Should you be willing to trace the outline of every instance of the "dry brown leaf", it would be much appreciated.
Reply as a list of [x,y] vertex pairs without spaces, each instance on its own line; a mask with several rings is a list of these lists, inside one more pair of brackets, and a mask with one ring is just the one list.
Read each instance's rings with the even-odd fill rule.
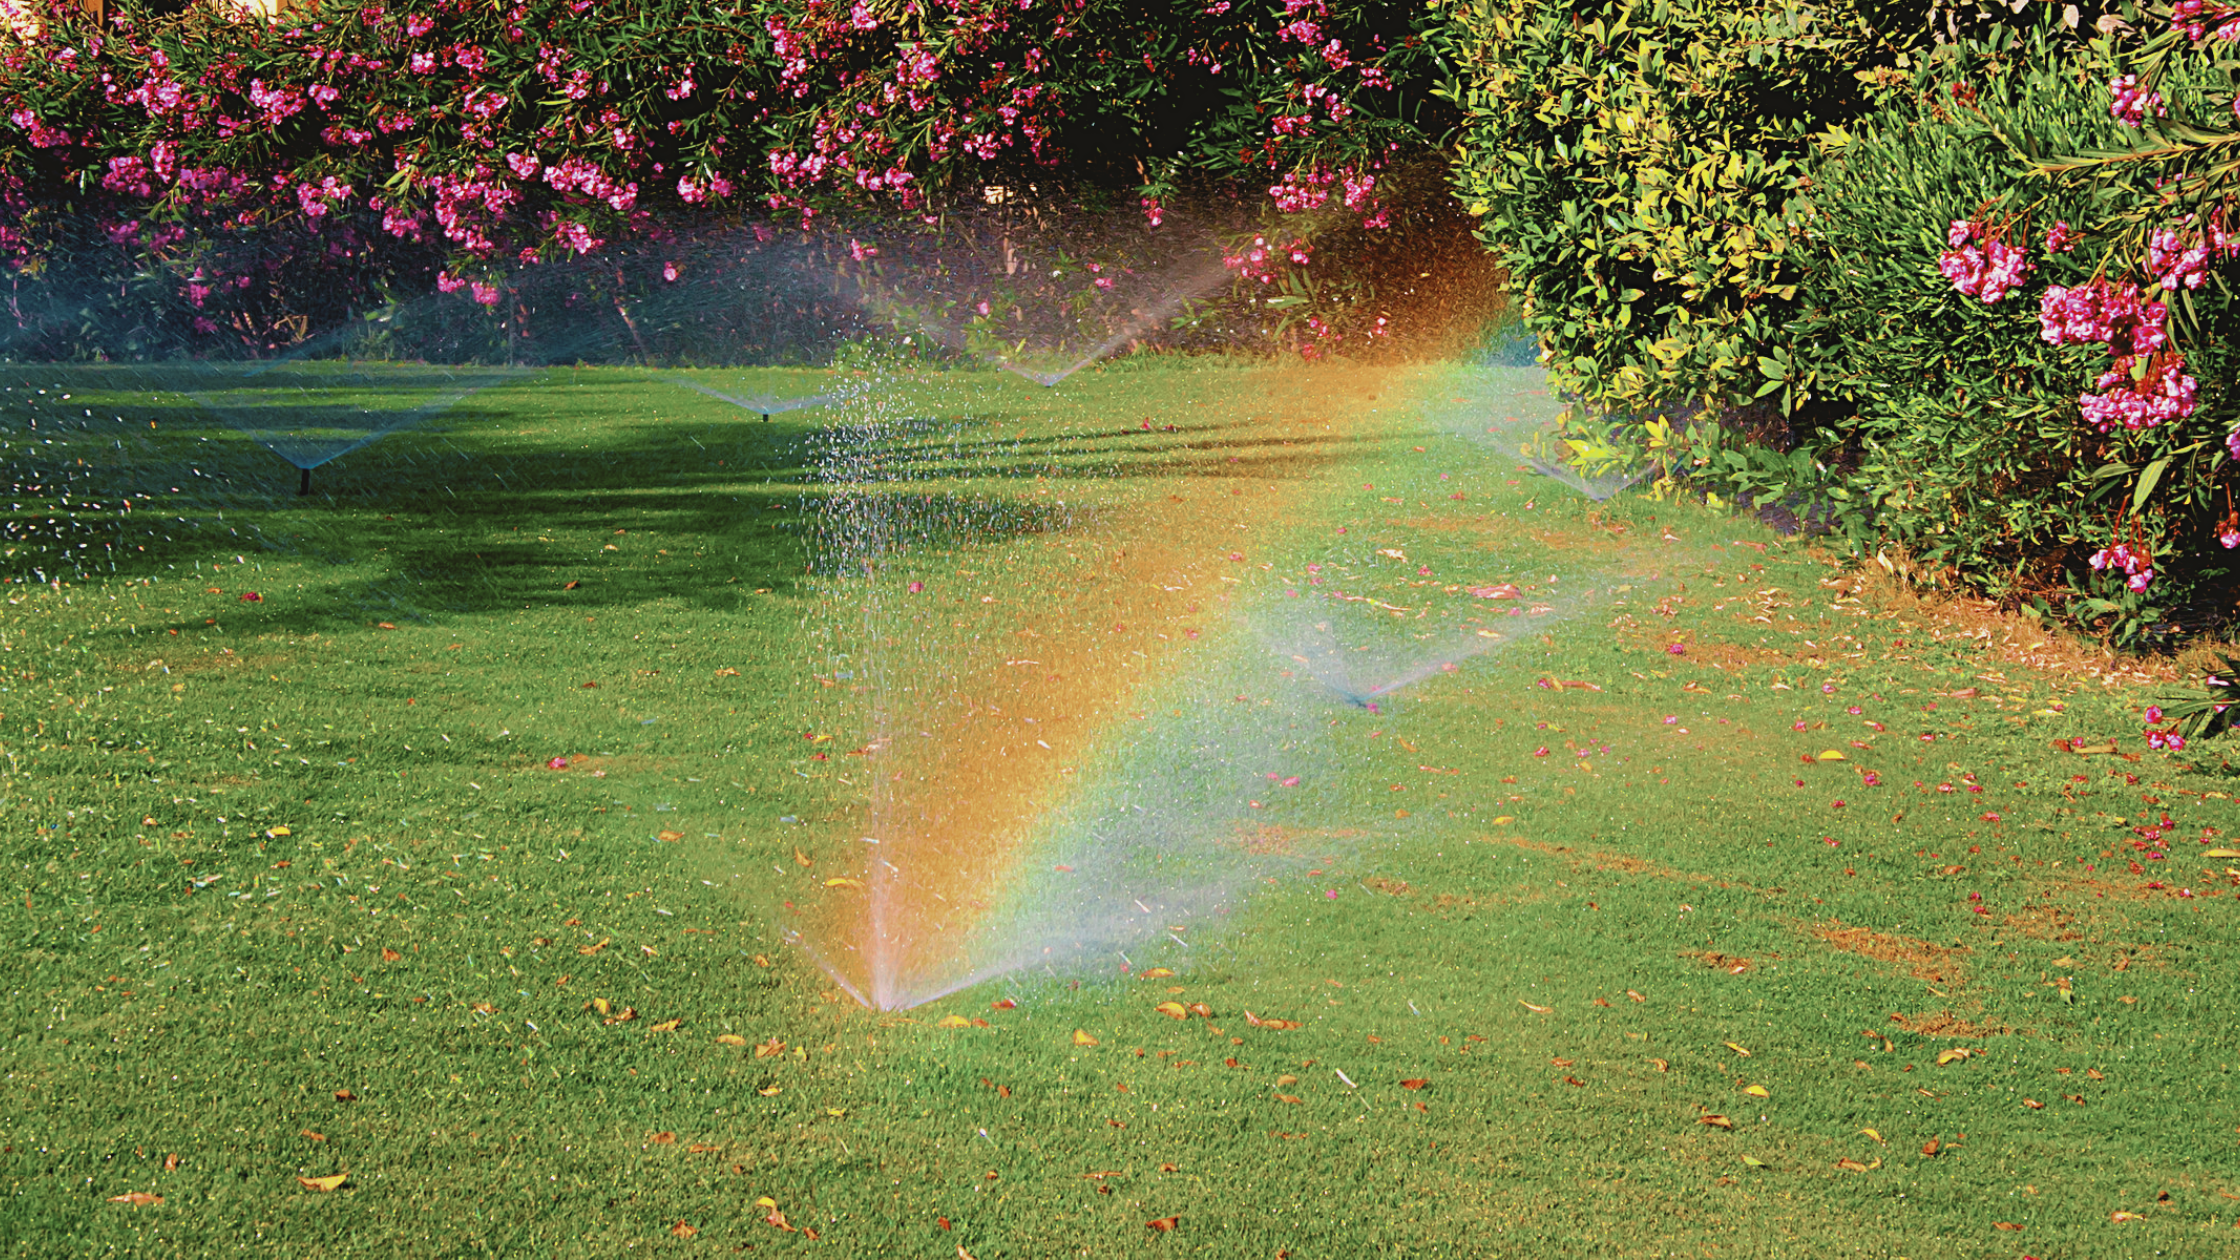
[[595,944],[578,948],[578,953],[585,956],[596,955],[611,943],[611,938],[606,938]]
[[1707,1114],[1699,1117],[1698,1124],[1729,1130],[1734,1129],[1734,1124],[1731,1119],[1723,1115],[1715,1114]]
[[1933,1137],[1924,1143],[1921,1149],[1921,1154],[1926,1157],[1935,1157],[1942,1148],[1941,1135]]
[[649,1032],[661,1032],[674,1031],[680,1028],[682,1023],[681,1018],[674,1018],[649,1025]]
[[336,1101],[346,1103],[357,1101],[357,1096],[350,1090],[346,1088],[334,1091],[334,1097]]
[[344,1184],[348,1179],[349,1174],[342,1173],[324,1177],[312,1178],[297,1176],[296,1180],[305,1188],[321,1193],[332,1192]]
[[748,1044],[747,1039],[741,1035],[727,1033],[716,1036],[715,1040],[717,1044],[732,1046],[743,1046]]
[[1189,1014],[1208,1019],[1213,1018],[1213,1012],[1208,1004],[1201,1002],[1195,1002],[1188,1005],[1186,1009]]
[[1660,1073],[1669,1071],[1669,1063],[1665,1059],[1652,1057],[1648,1060]]
[[1412,1090],[1421,1090],[1427,1087],[1431,1082],[1425,1078],[1402,1079],[1399,1083],[1403,1089]]
[[768,1041],[756,1045],[754,1049],[755,1057],[759,1059],[774,1057],[783,1053],[786,1048],[786,1044],[776,1036],[772,1036]]
[[1304,1101],[1299,1096],[1280,1093],[1272,1095],[1275,1101],[1291,1104],[1300,1104]]
[[1553,1013],[1553,1007],[1537,1005],[1520,998],[1518,1003],[1530,1011],[1541,1014]]
[[1846,1157],[1837,1161],[1835,1165],[1838,1169],[1853,1172],[1864,1172],[1869,1170],[1869,1165],[1860,1162],[1850,1158]]
[[1155,967],[1140,973],[1139,979],[1155,979],[1172,977],[1175,973],[1170,969],[1163,967]]
[[677,1237],[687,1239],[695,1237],[700,1230],[686,1222],[680,1220],[672,1226],[670,1232]]
[[1171,1232],[1176,1228],[1179,1222],[1179,1215],[1159,1218],[1146,1222],[1147,1228],[1160,1233]]
[[1637,991],[1630,989],[1626,991],[1626,996],[1637,1003],[1646,1001],[1645,996]]
[[668,843],[680,841],[686,837],[683,833],[672,830],[663,830],[657,833],[657,839],[661,842]]
[[672,1131],[664,1131],[650,1134],[647,1140],[650,1144],[663,1145],[673,1145],[677,1140],[677,1135]]
[[180,1157],[175,1153],[166,1154],[163,1164],[163,1170],[167,1172],[176,1171],[180,1164]]
[[398,951],[392,948],[384,947],[381,951],[381,956],[384,962],[392,962],[400,960],[403,955]]
[[135,1207],[144,1206],[161,1205],[164,1201],[162,1196],[145,1192],[131,1192],[109,1198],[108,1202],[124,1203]]
[[2144,1215],[2123,1210],[2119,1210],[2112,1213],[2110,1219],[2112,1223],[2122,1223],[2130,1221],[2146,1220]]
[[2023,1232],[2024,1226],[2018,1223],[2003,1221],[1995,1221],[1992,1226],[1998,1230],[2012,1232]]

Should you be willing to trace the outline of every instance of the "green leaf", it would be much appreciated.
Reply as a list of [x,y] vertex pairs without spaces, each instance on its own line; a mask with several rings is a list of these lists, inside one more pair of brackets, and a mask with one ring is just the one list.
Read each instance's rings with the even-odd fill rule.
[[2131,511],[2135,517],[2142,509],[2158,483],[2165,469],[2171,461],[2171,457],[2167,456],[2148,463],[2142,471],[2132,496]]

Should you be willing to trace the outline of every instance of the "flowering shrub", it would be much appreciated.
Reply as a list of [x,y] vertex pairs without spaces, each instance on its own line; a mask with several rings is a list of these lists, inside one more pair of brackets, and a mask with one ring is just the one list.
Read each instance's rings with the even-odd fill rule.
[[2191,109],[2223,74],[2206,67],[2133,79],[2093,71],[2090,48],[2057,25],[1962,43],[1925,62],[1899,100],[1826,144],[1816,169],[1809,305],[1787,332],[1796,357],[1843,410],[1820,417],[1812,442],[1850,464],[1849,488],[1875,506],[1862,546],[1896,543],[1934,575],[1953,575],[2005,598],[2065,614],[2127,643],[2204,628],[2224,612],[2214,594],[2240,573],[2223,542],[2240,543],[2230,498],[2239,468],[2228,455],[2233,336],[2240,333],[2240,311],[2211,276],[2238,256],[2221,209],[2174,204],[2175,183],[2132,176],[2130,166],[2061,157],[2089,146],[2121,152],[2161,114]]
[[[1252,190],[1274,212],[1338,210],[1373,228],[1392,216],[1382,191],[1396,162],[1423,151],[1442,126],[1421,29],[1436,18],[1396,0],[1062,0],[1036,5],[1007,0],[748,0],[713,8],[680,0],[333,0],[276,20],[227,19],[200,8],[166,18],[127,2],[102,26],[62,2],[32,35],[0,45],[0,250],[15,269],[109,293],[115,276],[159,277],[181,325],[261,349],[297,325],[440,282],[465,300],[496,308],[522,269],[608,255],[696,223],[775,214],[792,224],[835,215],[875,219],[886,233],[936,226],[946,209],[997,191],[1048,210],[1133,204],[1156,226],[1174,201],[1214,184]],[[313,292],[293,295],[279,259]]]

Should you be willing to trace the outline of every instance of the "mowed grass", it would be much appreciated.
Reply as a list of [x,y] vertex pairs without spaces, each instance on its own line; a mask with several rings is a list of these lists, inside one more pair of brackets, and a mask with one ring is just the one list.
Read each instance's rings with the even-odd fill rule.
[[[884,453],[841,455],[820,411],[763,422],[636,372],[583,370],[503,389],[323,468],[301,502],[290,467],[168,412],[126,473],[206,473],[107,578],[9,590],[0,612],[6,866],[0,1236],[16,1254],[599,1255],[651,1250],[863,1255],[2216,1256],[2240,1240],[2232,973],[2231,781],[2216,750],[2146,753],[2133,732],[2149,687],[2107,684],[2047,635],[1899,595],[1749,521],[1628,496],[1594,506],[1426,417],[1454,370],[1168,368],[1089,372],[1050,392],[984,373],[913,379]],[[857,1007],[783,936],[849,858],[872,760],[850,761],[865,598],[917,574],[949,603],[889,646],[908,669],[939,673],[947,644],[1090,623],[1130,549],[1210,544],[1235,507],[1247,542],[1203,558],[1205,637],[1104,700],[1169,728],[1209,758],[1224,738],[1321,768],[1297,789],[1226,790],[1175,759],[1136,772],[1193,802],[1271,861],[1219,924],[1075,971],[1014,975],[905,1012]],[[1244,627],[1297,592],[1345,638],[1401,650],[1490,628],[1501,647],[1432,674],[1374,713],[1340,702],[1276,743],[1260,728],[1271,677]],[[144,419],[95,372],[42,371],[109,412]],[[859,524],[907,544],[856,577],[845,534]],[[2070,737],[2116,738],[2116,754],[2055,751]]]

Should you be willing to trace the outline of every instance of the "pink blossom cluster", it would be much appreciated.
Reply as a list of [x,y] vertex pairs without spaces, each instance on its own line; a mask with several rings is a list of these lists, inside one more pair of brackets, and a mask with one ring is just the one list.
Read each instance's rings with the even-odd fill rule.
[[2184,749],[2186,741],[2175,725],[2167,729],[2160,730],[2149,728],[2144,733],[2150,749],[2161,751],[2178,751]]
[[295,190],[301,210],[308,218],[315,219],[326,215],[330,210],[345,204],[353,194],[352,186],[330,175],[324,177],[316,184],[306,181],[297,184]]
[[2119,542],[2094,553],[2089,559],[2090,567],[2096,571],[2114,570],[2126,575],[2128,588],[2134,591],[2144,590],[2153,581],[2154,573],[2150,557]]
[[2044,241],[2045,248],[2049,254],[2056,254],[2072,252],[2080,238],[2065,221],[2057,221],[2047,232]]
[[2041,297],[2040,309],[2041,339],[2052,345],[2096,343],[2108,343],[2117,354],[2144,355],[2166,348],[2168,341],[2165,324],[2168,311],[2165,303],[2144,301],[2138,284],[2097,279],[2072,288],[2050,285]]
[[2118,427],[2136,431],[2191,416],[2197,401],[2197,381],[2184,371],[2185,361],[2181,353],[2170,349],[2147,356],[2118,355],[2112,368],[2097,379],[2095,386],[2101,393],[2085,393],[2078,398],[2084,419],[2104,434]]
[[2155,284],[2168,291],[2199,289],[2206,280],[2211,264],[2240,255],[2240,241],[2227,231],[2219,218],[2213,217],[2199,227],[2157,229],[2150,233],[2147,269]]
[[1947,237],[1950,248],[1939,255],[1939,271],[1958,292],[1978,299],[1988,305],[1998,303],[2034,269],[2025,252],[2005,244],[2001,232],[1974,220],[1951,222]]
[[495,306],[499,299],[499,291],[492,285],[480,279],[466,278],[446,272],[438,275],[436,284],[441,292],[455,292],[462,288],[468,289],[473,300],[483,306]]
[[1250,243],[1223,257],[1224,265],[1243,279],[1254,280],[1263,285],[1271,283],[1286,261],[1302,266],[1311,263],[1312,245],[1301,239],[1295,239],[1287,246],[1272,245],[1266,235],[1256,235]]
[[618,179],[588,159],[577,156],[568,158],[556,165],[545,166],[542,171],[542,182],[564,195],[572,193],[602,201],[618,212],[628,212],[635,204],[639,190],[637,183]]
[[2158,92],[2140,85],[2136,75],[2125,74],[2110,80],[2108,85],[2111,93],[2110,115],[2118,122],[2126,127],[2139,128],[2148,114],[2160,117],[2168,115],[2167,104]]
[[67,131],[49,125],[30,108],[20,108],[10,113],[9,120],[26,133],[35,148],[55,148],[67,145],[72,141]]
[[2191,42],[2198,44],[2209,36],[2228,43],[2240,40],[2240,12],[2214,0],[2177,0],[2172,9],[2171,30],[2185,33]]

